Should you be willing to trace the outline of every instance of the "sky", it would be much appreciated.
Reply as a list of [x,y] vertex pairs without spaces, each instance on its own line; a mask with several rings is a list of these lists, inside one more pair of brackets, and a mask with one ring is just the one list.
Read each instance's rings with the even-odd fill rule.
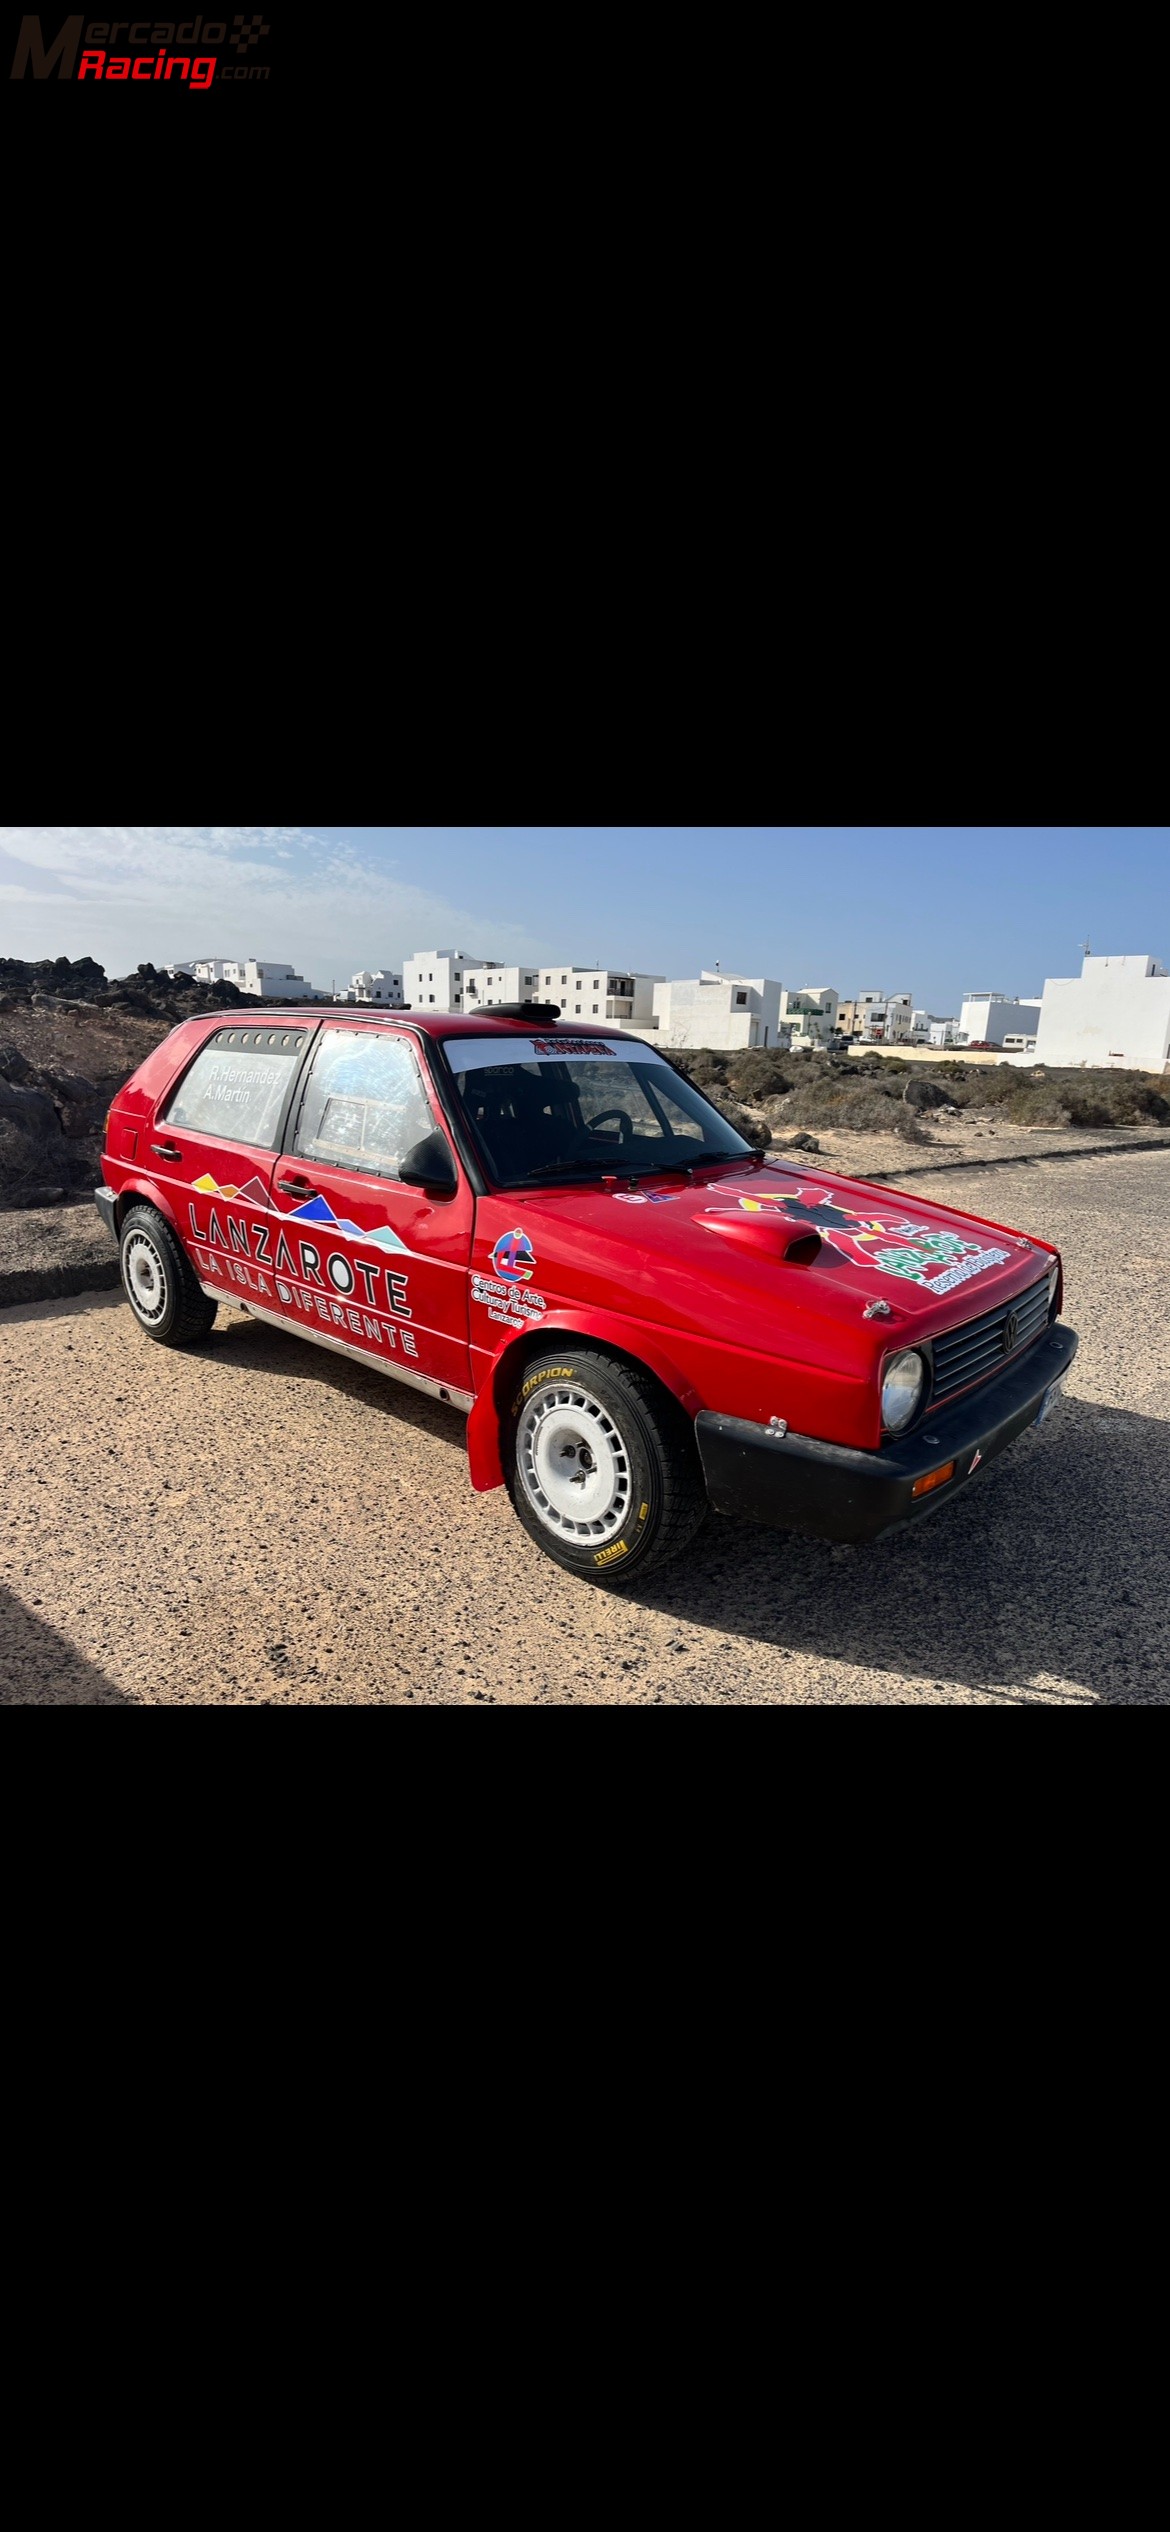
[[604,964],[683,977],[713,966],[799,985],[911,992],[916,1005],[956,1016],[965,990],[994,988],[1025,997],[1041,992],[1045,976],[1077,975],[1085,939],[1095,952],[1148,952],[1170,967],[1170,827],[587,827],[13,826],[0,829],[0,956],[96,956],[111,975],[200,955],[286,959],[318,986],[345,985],[359,967],[399,967],[415,948],[457,948],[471,956],[534,963]]

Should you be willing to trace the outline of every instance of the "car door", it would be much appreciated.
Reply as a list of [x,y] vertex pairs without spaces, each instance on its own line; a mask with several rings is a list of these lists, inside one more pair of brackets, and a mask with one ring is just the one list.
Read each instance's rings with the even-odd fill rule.
[[205,1039],[177,1083],[159,1104],[142,1161],[167,1197],[204,1289],[253,1299],[277,1313],[268,1226],[273,1167],[291,1094],[313,1026],[241,1022],[220,1028]]
[[428,1193],[399,1179],[399,1167],[414,1147],[437,1130],[451,1146],[410,1034],[390,1027],[356,1022],[323,1025],[289,1118],[273,1186],[273,1204],[280,1219],[274,1233],[273,1261],[278,1299],[287,1320],[307,1334],[376,1363],[383,1370],[467,1407],[472,1400],[468,1342],[468,1278],[475,1200],[453,1151],[455,1182],[451,1193]]

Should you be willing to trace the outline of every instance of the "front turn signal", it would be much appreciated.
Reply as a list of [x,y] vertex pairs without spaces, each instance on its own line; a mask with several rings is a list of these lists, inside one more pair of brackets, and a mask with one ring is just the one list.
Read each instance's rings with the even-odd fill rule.
[[952,1460],[929,1472],[915,1482],[912,1487],[912,1496],[917,1497],[925,1495],[941,1486],[954,1476],[956,1462]]

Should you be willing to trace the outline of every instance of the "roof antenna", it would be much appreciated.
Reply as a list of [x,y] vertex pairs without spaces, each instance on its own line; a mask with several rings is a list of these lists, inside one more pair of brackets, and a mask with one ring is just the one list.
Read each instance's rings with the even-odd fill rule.
[[1090,942],[1088,938],[1078,946],[1086,957],[1091,954]]

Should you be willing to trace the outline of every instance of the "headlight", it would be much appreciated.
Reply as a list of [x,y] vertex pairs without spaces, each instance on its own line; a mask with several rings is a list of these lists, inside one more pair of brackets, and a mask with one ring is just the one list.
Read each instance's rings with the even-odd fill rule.
[[916,1351],[906,1351],[889,1358],[883,1377],[881,1398],[883,1423],[887,1431],[896,1433],[904,1430],[914,1415],[921,1400],[926,1378],[926,1367],[923,1357]]
[[1059,1264],[1055,1259],[1050,1266],[1048,1274],[1048,1307],[1050,1317],[1055,1307],[1059,1277]]

